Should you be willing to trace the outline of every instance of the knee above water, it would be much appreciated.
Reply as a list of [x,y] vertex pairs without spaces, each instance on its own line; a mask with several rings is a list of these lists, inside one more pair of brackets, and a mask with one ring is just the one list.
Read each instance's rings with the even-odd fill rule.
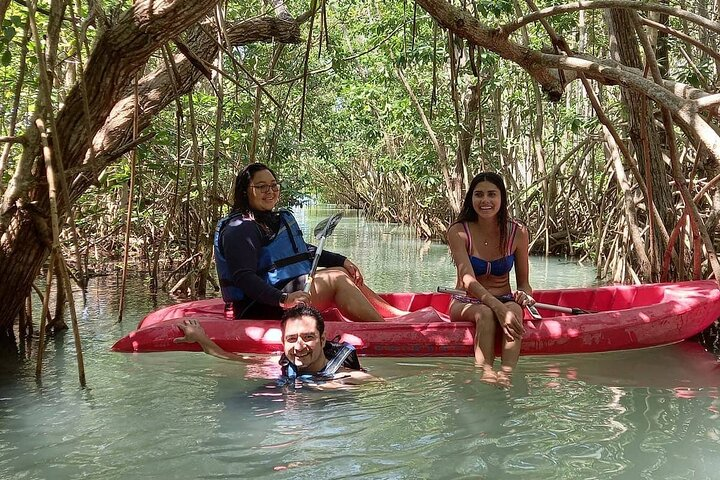
[[489,316],[484,315],[476,317],[475,321],[476,327],[476,331],[480,331],[487,332],[494,331],[496,322],[495,318]]

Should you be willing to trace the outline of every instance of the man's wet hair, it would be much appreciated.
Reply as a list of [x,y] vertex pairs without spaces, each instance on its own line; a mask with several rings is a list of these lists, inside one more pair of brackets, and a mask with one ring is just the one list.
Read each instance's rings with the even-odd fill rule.
[[280,322],[281,329],[284,329],[286,324],[289,319],[299,318],[303,316],[308,316],[314,318],[316,322],[316,327],[321,336],[324,334],[324,320],[321,313],[313,307],[302,304],[293,307],[285,311],[282,316]]

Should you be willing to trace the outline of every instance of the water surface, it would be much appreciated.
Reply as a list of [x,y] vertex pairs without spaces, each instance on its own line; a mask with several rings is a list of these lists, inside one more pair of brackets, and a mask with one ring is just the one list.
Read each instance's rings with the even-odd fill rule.
[[[160,478],[385,479],[527,478],[542,479],[628,478],[718,478],[720,427],[718,392],[720,369],[714,357],[692,342],[644,350],[580,355],[522,357],[511,389],[503,390],[483,384],[470,358],[362,358],[363,364],[385,381],[350,391],[332,392],[301,389],[284,393],[268,387],[278,368],[272,360],[248,366],[222,361],[200,353],[120,354],[108,350],[114,341],[133,329],[142,316],[155,307],[142,278],[131,279],[125,321],[116,323],[119,302],[116,277],[93,279],[85,305],[78,294],[88,388],[79,389],[72,335],[49,343],[45,357],[42,383],[34,382],[34,345],[24,348],[20,362],[3,361],[0,370],[0,479]],[[327,243],[327,248],[349,255],[362,269],[369,284],[379,291],[427,291],[454,283],[454,271],[445,246],[416,240],[400,227],[369,222],[347,215]],[[532,258],[531,279],[535,289],[593,284],[594,270],[556,259]],[[298,213],[306,233],[328,212],[321,210]],[[174,301],[163,295],[156,301],[163,306]]]

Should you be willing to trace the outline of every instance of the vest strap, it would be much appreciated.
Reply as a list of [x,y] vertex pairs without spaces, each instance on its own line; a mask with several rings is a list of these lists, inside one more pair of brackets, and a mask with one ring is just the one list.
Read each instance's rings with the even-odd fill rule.
[[277,261],[273,263],[267,267],[260,270],[259,271],[260,274],[264,274],[284,267],[290,265],[304,261],[312,259],[314,255],[309,252],[304,252]]

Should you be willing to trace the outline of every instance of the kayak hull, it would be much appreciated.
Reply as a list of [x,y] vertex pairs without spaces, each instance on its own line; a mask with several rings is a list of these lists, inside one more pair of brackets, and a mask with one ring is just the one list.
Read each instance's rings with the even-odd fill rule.
[[[693,281],[687,282],[536,291],[534,297],[540,303],[579,308],[596,313],[571,315],[540,309],[542,320],[534,320],[526,314],[521,354],[526,355],[584,353],[641,348],[678,342],[698,334],[720,316],[720,291],[715,281]],[[381,295],[390,303],[411,313],[380,323],[349,322],[334,308],[323,312],[326,322],[326,338],[349,342],[357,348],[360,354],[371,356],[473,356],[474,325],[467,322],[450,322],[447,313],[450,301],[450,295],[438,293],[396,293]],[[189,318],[198,320],[209,336],[225,350],[244,353],[265,354],[283,351],[278,320],[236,320],[226,317],[222,299],[210,299],[169,306],[151,313],[140,322],[137,329],[118,341],[112,348],[120,352],[198,351],[200,345],[174,342],[182,334],[177,324]]]

